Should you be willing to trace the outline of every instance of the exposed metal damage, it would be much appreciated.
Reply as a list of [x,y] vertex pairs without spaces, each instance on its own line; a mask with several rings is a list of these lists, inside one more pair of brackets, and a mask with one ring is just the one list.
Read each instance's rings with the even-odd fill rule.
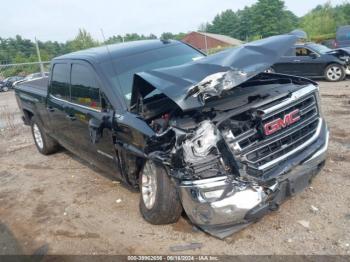
[[[295,36],[285,35],[238,48],[214,57],[209,57],[181,67],[163,69],[138,74],[135,78],[135,83],[148,86],[148,91],[142,93],[139,87],[135,85],[132,101],[132,108],[148,121],[155,134],[147,143],[145,151],[148,158],[167,166],[179,190],[183,207],[191,222],[216,237],[223,238],[258,220],[269,211],[274,210],[288,197],[305,188],[324,163],[328,137],[328,131],[318,107],[318,87],[314,82],[301,78],[276,74],[261,73],[274,63],[296,40]],[[281,124],[279,132],[270,136],[263,131],[263,125],[289,114],[295,114],[297,108],[298,123]],[[150,96],[155,89],[161,92]],[[249,60],[250,56],[256,57],[255,61]],[[189,69],[192,75],[186,74]]]
[[215,73],[206,77],[200,82],[189,89],[186,98],[190,96],[196,97],[200,96],[201,101],[205,101],[208,98],[221,95],[223,91],[229,90],[233,88],[243,82],[244,82],[244,79],[247,79],[247,74],[241,71],[237,70],[232,70],[225,72],[221,72]]

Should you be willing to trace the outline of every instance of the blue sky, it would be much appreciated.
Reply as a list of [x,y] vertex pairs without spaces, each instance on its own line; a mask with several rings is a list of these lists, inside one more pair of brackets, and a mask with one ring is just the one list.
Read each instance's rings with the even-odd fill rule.
[[[184,32],[196,30],[202,22],[211,21],[216,14],[227,9],[237,10],[254,3],[254,0],[243,0],[237,1],[229,0],[129,0],[30,0],[4,0],[1,4],[1,10],[2,18],[0,24],[0,37],[12,37],[18,34],[31,39],[35,37],[43,41],[50,40],[65,41],[74,37],[79,28],[84,28],[96,38],[102,40],[100,28],[102,28],[106,37],[113,35],[135,32],[141,34],[148,34],[153,33],[159,36],[163,32],[167,31],[174,32]],[[302,16],[317,5],[327,2],[327,0],[285,0],[286,6],[298,16]],[[332,0],[331,3],[335,5],[345,2],[344,0]]]

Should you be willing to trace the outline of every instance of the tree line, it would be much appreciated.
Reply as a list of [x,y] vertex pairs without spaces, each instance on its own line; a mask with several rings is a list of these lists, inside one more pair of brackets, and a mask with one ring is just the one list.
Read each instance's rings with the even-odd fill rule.
[[326,4],[317,6],[302,17],[298,17],[292,12],[286,9],[284,1],[280,0],[260,0],[254,4],[241,10],[235,12],[229,9],[217,15],[211,23],[206,23],[201,25],[200,30],[212,33],[223,34],[245,41],[253,40],[279,34],[287,33],[297,28],[303,29],[308,35],[310,39],[317,38],[328,38],[334,36],[337,26],[346,25],[350,24],[350,3],[345,3],[333,7],[329,1]]
[[[211,33],[224,34],[245,41],[249,41],[274,35],[286,33],[298,28],[302,29],[307,32],[311,39],[321,39],[334,37],[335,31],[338,26],[350,24],[350,3],[346,3],[336,6],[332,6],[330,2],[317,6],[302,17],[298,17],[292,12],[286,9],[284,1],[280,0],[258,0],[254,5],[247,6],[240,10],[234,11],[230,9],[222,12],[215,16],[213,21],[201,24],[198,30]],[[157,39],[155,34],[145,35],[134,33],[122,35],[117,35],[110,37],[103,42],[100,42],[92,37],[86,30],[80,29],[78,33],[74,39],[64,43],[60,43],[56,41],[38,41],[41,57],[43,61],[48,61],[55,57],[63,54],[104,44],[111,44],[137,40],[150,39]],[[34,62],[38,61],[36,50],[35,43],[18,35],[13,38],[0,38],[0,64],[4,64],[30,62]],[[165,32],[159,37],[163,39],[175,39],[180,40],[187,34],[182,32],[178,33]],[[0,74],[4,76],[11,74],[17,74],[24,70],[20,68],[14,69],[0,70]],[[30,73],[38,69],[38,67],[26,67],[23,73]]]

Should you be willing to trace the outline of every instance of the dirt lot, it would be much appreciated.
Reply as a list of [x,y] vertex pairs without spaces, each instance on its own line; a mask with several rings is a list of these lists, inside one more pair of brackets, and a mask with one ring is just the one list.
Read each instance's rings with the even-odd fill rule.
[[[326,166],[313,182],[312,187],[287,202],[277,211],[266,216],[259,222],[224,240],[219,240],[195,229],[183,218],[176,224],[164,226],[152,226],[143,220],[138,210],[139,194],[130,192],[121,185],[85,164],[66,151],[47,157],[39,154],[34,145],[28,128],[17,124],[15,130],[1,130],[0,135],[0,254],[32,253],[70,254],[182,254],[170,250],[171,246],[194,242],[203,244],[200,249],[182,252],[189,254],[350,254],[350,82],[348,81],[334,84],[321,82],[323,109],[331,131],[330,149]],[[11,93],[0,93],[0,107],[6,105],[8,110],[14,113],[18,112],[12,91]]]

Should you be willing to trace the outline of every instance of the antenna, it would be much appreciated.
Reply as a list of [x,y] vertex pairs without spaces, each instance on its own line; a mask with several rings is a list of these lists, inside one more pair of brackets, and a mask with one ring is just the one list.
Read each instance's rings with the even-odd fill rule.
[[102,27],[101,30],[100,28],[101,32],[104,42],[104,44],[110,57],[110,58],[112,62],[112,58],[109,48],[107,43],[106,45],[106,41],[104,33]]
[[[117,72],[116,68],[115,70],[113,59],[109,49],[108,43],[107,45],[103,29],[101,27],[101,32],[104,42],[104,46],[106,47],[108,54],[110,58],[110,62],[112,67],[113,72],[114,70],[115,75],[118,75]],[[119,85],[120,86],[121,86],[120,83],[119,79],[117,76],[117,81]],[[121,94],[124,96],[123,92],[121,90]],[[122,103],[124,102],[125,104],[125,99],[123,99]]]

